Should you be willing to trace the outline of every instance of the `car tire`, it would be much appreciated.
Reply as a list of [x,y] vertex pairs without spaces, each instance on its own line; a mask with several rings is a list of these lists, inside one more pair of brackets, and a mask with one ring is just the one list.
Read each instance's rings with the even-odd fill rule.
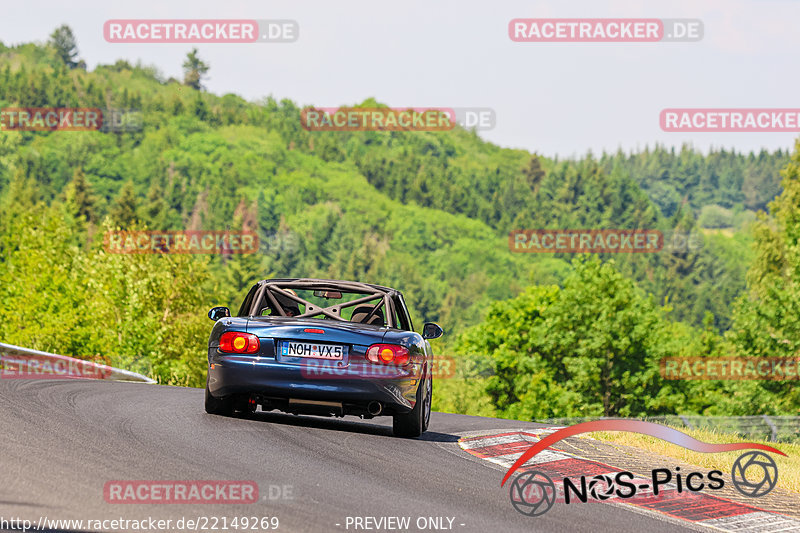
[[432,393],[432,379],[428,376],[420,385],[417,390],[415,406],[410,413],[393,415],[393,432],[395,437],[414,438],[418,437],[427,430],[429,424],[431,407]]
[[231,398],[216,398],[210,393],[207,382],[205,393],[205,411],[210,414],[225,416],[231,416],[234,410],[233,399]]

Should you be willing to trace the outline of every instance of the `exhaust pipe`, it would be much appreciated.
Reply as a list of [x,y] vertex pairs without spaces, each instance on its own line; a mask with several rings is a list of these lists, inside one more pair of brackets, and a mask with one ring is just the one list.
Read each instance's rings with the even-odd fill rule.
[[381,402],[373,401],[368,404],[367,409],[370,414],[374,416],[375,416],[379,415],[382,411],[382,406]]

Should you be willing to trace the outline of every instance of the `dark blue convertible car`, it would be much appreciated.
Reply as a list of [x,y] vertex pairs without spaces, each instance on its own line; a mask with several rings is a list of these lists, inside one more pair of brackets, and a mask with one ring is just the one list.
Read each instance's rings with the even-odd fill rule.
[[355,415],[364,418],[386,415],[392,416],[395,436],[418,437],[428,428],[431,407],[433,354],[428,339],[439,338],[444,332],[435,323],[425,323],[422,334],[415,333],[402,293],[390,288],[357,282],[315,279],[273,279],[261,281],[250,289],[235,317],[231,317],[227,307],[214,307],[208,317],[216,322],[209,339],[208,366],[205,409],[210,414],[229,415],[235,411],[252,412],[257,409],[329,416]]

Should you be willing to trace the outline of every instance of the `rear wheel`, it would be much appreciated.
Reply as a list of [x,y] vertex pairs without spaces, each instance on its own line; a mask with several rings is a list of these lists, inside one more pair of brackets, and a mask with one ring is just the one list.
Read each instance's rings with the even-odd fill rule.
[[430,418],[432,391],[432,380],[429,376],[420,385],[417,392],[415,405],[411,412],[393,416],[393,429],[394,435],[398,437],[415,438],[420,436],[428,427]]
[[208,382],[205,391],[205,411],[210,414],[225,416],[229,416],[233,414],[234,407],[232,398],[215,398],[210,392],[208,388]]

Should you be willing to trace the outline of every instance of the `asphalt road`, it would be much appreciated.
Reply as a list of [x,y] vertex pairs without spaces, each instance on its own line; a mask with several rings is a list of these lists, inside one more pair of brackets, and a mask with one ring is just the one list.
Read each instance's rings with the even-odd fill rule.
[[[419,441],[392,438],[390,417],[364,421],[351,417],[332,419],[259,412],[247,418],[224,418],[204,413],[203,390],[140,384],[96,381],[0,380],[0,440],[0,519],[19,518],[37,522],[41,516],[50,519],[171,519],[207,517],[278,517],[280,532],[388,531],[347,527],[347,517],[410,517],[411,532],[430,517],[453,518],[452,531],[465,532],[555,531],[656,533],[688,530],[677,524],[619,506],[606,504],[556,505],[547,514],[533,519],[517,513],[510,504],[507,488],[499,487],[504,472],[466,454],[455,444],[461,433],[478,430],[527,427],[522,422],[438,413],[432,415],[431,428]],[[261,501],[247,505],[107,504],[103,496],[104,484],[111,480],[253,480],[259,485]],[[276,498],[277,487],[288,487],[292,498]]]

